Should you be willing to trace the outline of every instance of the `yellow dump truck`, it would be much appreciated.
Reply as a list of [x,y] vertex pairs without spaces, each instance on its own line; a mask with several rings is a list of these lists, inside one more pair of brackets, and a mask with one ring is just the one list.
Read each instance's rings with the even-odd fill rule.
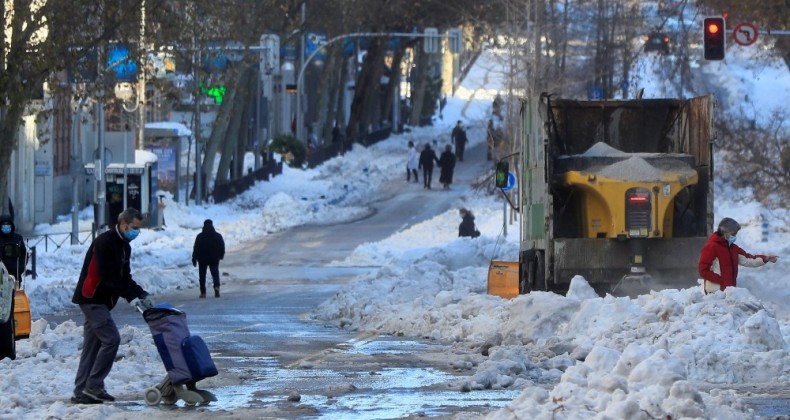
[[580,274],[600,293],[627,290],[634,285],[639,290],[672,287],[688,287],[696,283],[698,254],[713,227],[713,174],[712,155],[714,99],[711,95],[689,99],[587,100],[560,99],[545,95],[521,101],[521,139],[519,152],[496,166],[498,187],[505,182],[509,170],[517,175],[518,198],[514,205],[521,215],[518,291],[523,294],[533,290],[566,291],[573,277]]

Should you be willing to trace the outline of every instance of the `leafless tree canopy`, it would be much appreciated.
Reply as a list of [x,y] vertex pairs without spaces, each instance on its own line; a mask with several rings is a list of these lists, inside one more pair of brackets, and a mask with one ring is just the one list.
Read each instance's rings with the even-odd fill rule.
[[[39,8],[31,8],[28,0],[3,1],[4,32],[0,52],[0,96],[0,168],[8,168],[22,114],[44,80],[61,81],[50,86],[72,89],[65,81],[65,70],[74,69],[95,49],[110,42],[127,42],[142,61],[146,51],[168,48],[181,55],[190,55],[189,48],[211,42],[235,41],[245,45],[256,45],[262,33],[279,34],[282,45],[295,46],[304,31],[324,31],[328,37],[357,32],[418,32],[429,26],[440,29],[463,28],[466,44],[478,49],[482,44],[508,49],[507,62],[501,67],[509,72],[506,96],[506,140],[512,142],[517,110],[511,98],[547,91],[566,97],[633,97],[640,85],[631,74],[644,45],[643,37],[647,31],[672,31],[674,49],[663,70],[676,87],[673,97],[707,93],[706,87],[697,85],[690,67],[695,53],[691,47],[699,42],[700,29],[686,25],[700,15],[728,13],[730,22],[752,21],[762,28],[788,29],[790,10],[787,0],[744,1],[700,0],[693,6],[686,0],[672,2],[670,15],[645,5],[654,3],[635,0],[283,0],[41,0]],[[383,70],[385,57],[391,57],[396,67],[406,58],[407,48],[420,46],[421,38],[408,39],[393,48],[383,37],[370,42],[367,58],[355,76],[357,88],[346,133],[351,137],[388,112],[387,106],[371,107]],[[776,167],[762,179],[775,181],[786,172],[785,131],[780,116],[765,127],[733,122],[721,125],[727,138],[722,145],[739,154],[748,150],[735,139],[750,138],[751,154],[759,167]],[[339,109],[339,95],[346,70],[339,43],[329,48],[328,60],[320,71],[321,110],[318,131],[326,136]],[[790,40],[776,39],[776,50],[790,58]],[[423,69],[416,96],[423,95],[430,85]],[[6,173],[0,170],[0,197],[5,197]],[[413,63],[420,65],[422,48],[414,48]],[[390,99],[398,78],[395,74],[386,93]],[[742,171],[756,174],[755,166],[744,165]],[[768,197],[771,192],[761,190],[760,197]],[[669,29],[670,20],[680,23]],[[144,33],[145,45],[139,42]]]

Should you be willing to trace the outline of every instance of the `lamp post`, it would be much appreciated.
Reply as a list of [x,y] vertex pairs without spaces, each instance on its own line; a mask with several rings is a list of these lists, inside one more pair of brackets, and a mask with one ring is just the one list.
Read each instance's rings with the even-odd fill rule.
[[[123,196],[123,207],[124,209],[128,208],[127,202],[128,188],[128,158],[127,154],[129,149],[128,144],[128,139],[129,126],[127,122],[124,128],[124,138],[123,147],[124,151],[123,162],[124,160],[123,169],[123,177],[124,181]],[[122,105],[123,109],[134,117],[136,112],[140,106],[140,101],[135,101],[133,106],[127,106],[126,101],[122,101]],[[138,143],[142,143],[142,138],[140,138]]]

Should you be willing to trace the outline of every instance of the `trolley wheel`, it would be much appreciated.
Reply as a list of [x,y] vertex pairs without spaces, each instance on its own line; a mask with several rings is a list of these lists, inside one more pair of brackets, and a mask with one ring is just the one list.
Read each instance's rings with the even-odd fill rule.
[[148,405],[157,405],[161,401],[162,397],[161,393],[159,389],[155,387],[152,387],[145,390],[145,400]]

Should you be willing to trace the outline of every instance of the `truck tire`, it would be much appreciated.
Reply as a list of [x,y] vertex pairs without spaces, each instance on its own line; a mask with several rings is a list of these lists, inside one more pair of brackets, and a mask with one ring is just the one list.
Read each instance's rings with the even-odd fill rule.
[[13,301],[11,307],[11,312],[8,318],[5,322],[0,323],[0,360],[7,357],[12,360],[16,359],[15,339],[15,322],[13,316]]

